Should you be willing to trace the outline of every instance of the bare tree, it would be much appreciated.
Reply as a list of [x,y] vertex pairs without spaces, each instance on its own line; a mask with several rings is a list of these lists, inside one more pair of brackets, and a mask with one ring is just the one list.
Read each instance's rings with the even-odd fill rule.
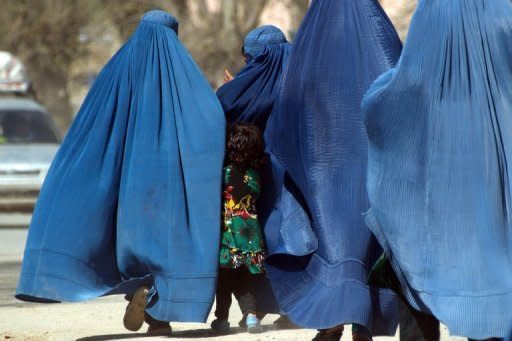
[[67,87],[67,77],[72,60],[85,52],[79,40],[80,29],[87,21],[89,17],[89,10],[87,3],[65,0],[2,0],[2,8],[0,12],[0,49],[9,51],[20,57],[27,67],[29,76],[33,82],[39,100],[56,116],[58,123],[65,128],[70,122],[72,115]]
[[387,12],[394,24],[401,38],[404,39],[406,38],[409,26],[410,21],[413,13],[417,5],[417,0],[379,0]]
[[[260,24],[262,13],[276,3],[284,4],[286,9],[293,16],[293,26],[298,27],[308,5],[308,0],[130,0],[0,0],[0,49],[9,51],[20,57],[26,65],[39,99],[56,117],[60,125],[65,128],[70,122],[73,116],[70,101],[69,84],[72,67],[75,61],[83,60],[90,52],[93,57],[99,44],[92,44],[104,32],[111,31],[113,25],[121,40],[126,40],[132,33],[144,12],[151,9],[160,8],[175,14],[180,20],[180,37],[213,85],[218,85],[222,78],[223,68],[227,67],[236,72],[243,64],[240,48],[246,33]],[[90,73],[97,71],[105,60],[103,56],[99,62],[91,65]],[[86,37],[92,24],[96,33]],[[114,44],[121,43],[115,39]],[[104,56],[104,52],[97,54]]]
[[222,78],[223,67],[228,67],[234,69],[240,68],[243,62],[240,50],[244,36],[253,28],[258,25],[262,13],[269,0],[252,0],[248,1],[232,0],[219,0],[220,6],[213,11],[208,5],[207,0],[193,0],[187,2],[184,14],[187,20],[183,27],[181,37],[198,63],[202,68],[212,83]]
[[[308,0],[244,0],[220,0],[221,5],[218,11],[212,12],[207,9],[206,0],[194,0],[188,2],[189,8],[188,16],[192,19],[193,24],[185,28],[183,39],[200,65],[214,85],[218,85],[222,77],[224,67],[237,71],[243,64],[243,59],[241,53],[241,48],[244,37],[251,30],[260,24],[262,14],[267,7],[278,2],[284,4],[293,19],[294,31],[298,27],[307,10],[309,2]],[[194,8],[200,9],[196,14],[189,11]],[[193,3],[198,3],[194,7]]]
[[123,38],[127,38],[136,25],[141,15],[150,8],[161,8],[177,15],[180,20],[180,37],[213,85],[219,85],[224,67],[236,70],[242,66],[243,62],[240,50],[245,35],[252,29],[259,25],[262,14],[271,2],[282,2],[294,18],[293,23],[297,28],[308,7],[309,0],[218,0],[214,1],[204,0],[183,0],[179,1],[155,0],[111,0],[104,8],[119,29]]

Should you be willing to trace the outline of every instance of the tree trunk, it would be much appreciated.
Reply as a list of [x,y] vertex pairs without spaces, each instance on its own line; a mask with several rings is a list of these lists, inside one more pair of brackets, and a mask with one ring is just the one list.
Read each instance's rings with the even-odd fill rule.
[[37,101],[44,105],[51,115],[55,118],[56,122],[62,133],[66,133],[67,129],[72,121],[73,115],[72,109],[70,103],[70,96],[67,87],[68,81],[67,74],[62,73],[38,70],[38,65],[27,65],[29,76],[33,83],[35,89],[35,94]]

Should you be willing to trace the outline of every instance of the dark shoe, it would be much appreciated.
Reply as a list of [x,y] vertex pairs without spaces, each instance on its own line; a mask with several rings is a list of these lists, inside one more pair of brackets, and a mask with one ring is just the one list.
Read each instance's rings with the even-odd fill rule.
[[372,341],[372,335],[369,329],[364,326],[356,323],[355,323],[353,324],[352,325],[352,337],[353,341]]
[[211,324],[211,328],[215,331],[222,334],[226,334],[230,332],[230,324],[227,320],[215,319]]
[[238,326],[243,329],[246,329],[247,327],[246,320],[247,316],[245,314],[242,319],[238,322]]
[[339,326],[339,327],[332,328],[327,330],[320,330],[312,341],[337,341],[341,340],[343,333],[344,328],[343,326]]
[[354,333],[353,333],[352,337],[353,341],[373,341],[372,337],[369,336],[364,334]]
[[147,303],[147,297],[150,290],[146,287],[140,287],[134,294],[131,300],[127,306],[123,320],[124,327],[131,331],[138,331],[142,326],[144,322],[145,314],[145,310]]
[[161,322],[156,322],[158,323],[153,323],[149,325],[147,332],[148,335],[153,336],[168,336],[172,334],[172,328],[169,323]]
[[300,327],[291,322],[286,315],[281,315],[280,317],[273,322],[273,329],[276,330],[299,329],[300,329]]

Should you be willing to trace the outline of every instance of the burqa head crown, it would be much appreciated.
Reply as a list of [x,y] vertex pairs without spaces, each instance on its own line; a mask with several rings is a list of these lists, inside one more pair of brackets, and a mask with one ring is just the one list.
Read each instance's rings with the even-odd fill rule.
[[151,10],[144,14],[141,20],[143,22],[147,22],[164,25],[172,29],[178,34],[179,22],[177,18],[166,12],[162,10]]

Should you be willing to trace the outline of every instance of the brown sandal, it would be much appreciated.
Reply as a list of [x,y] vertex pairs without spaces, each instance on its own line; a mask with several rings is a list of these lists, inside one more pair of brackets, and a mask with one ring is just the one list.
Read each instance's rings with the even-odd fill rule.
[[131,331],[138,331],[142,326],[144,322],[145,314],[145,310],[147,303],[147,297],[149,293],[149,289],[146,287],[141,287],[137,289],[128,305],[127,305],[123,321],[125,328]]

